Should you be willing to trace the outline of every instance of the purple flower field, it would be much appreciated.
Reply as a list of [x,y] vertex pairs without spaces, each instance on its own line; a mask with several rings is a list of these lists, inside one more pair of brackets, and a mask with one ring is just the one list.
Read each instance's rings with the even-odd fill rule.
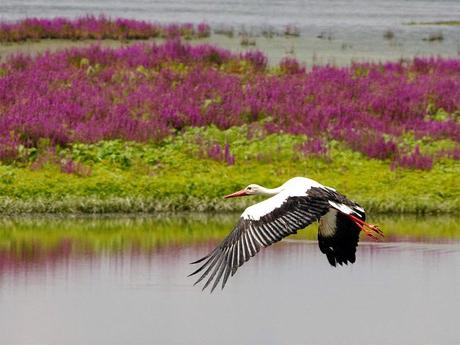
[[70,39],[74,40],[95,39],[115,39],[119,40],[140,39],[146,39],[159,37],[168,38],[180,37],[193,38],[209,37],[211,31],[209,25],[202,23],[197,25],[189,24],[161,24],[131,19],[118,18],[116,19],[111,19],[102,15],[97,17],[90,15],[75,19],[59,18],[48,19],[36,18],[27,18],[20,21],[8,23],[6,22],[0,23],[0,42],[18,42],[28,40],[53,39]]
[[[262,121],[268,134],[281,132],[306,135],[312,139],[299,149],[304,152],[323,154],[329,141],[336,140],[372,158],[392,160],[392,165],[428,169],[440,157],[459,158],[460,126],[459,118],[460,100],[460,59],[420,59],[382,64],[358,64],[343,68],[327,66],[307,70],[295,60],[286,59],[277,67],[268,69],[266,57],[258,51],[236,54],[209,45],[191,46],[174,39],[162,44],[137,44],[115,49],[95,46],[42,54],[35,57],[17,55],[0,65],[0,159],[7,161],[17,157],[19,144],[28,147],[36,146],[41,138],[48,138],[52,144],[64,146],[74,142],[92,143],[109,139],[119,139],[143,142],[156,142],[189,126],[205,126],[214,125],[222,129]],[[457,147],[425,155],[418,146],[407,147],[403,144],[407,138],[433,140],[447,139]],[[210,148],[210,154],[232,160],[228,146],[223,149]]]

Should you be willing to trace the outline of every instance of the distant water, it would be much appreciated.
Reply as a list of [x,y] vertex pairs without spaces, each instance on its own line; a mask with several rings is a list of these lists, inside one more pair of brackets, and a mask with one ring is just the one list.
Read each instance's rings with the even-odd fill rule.
[[89,13],[94,14],[104,13],[111,16],[119,16],[166,22],[192,22],[205,21],[215,25],[220,24],[254,26],[272,25],[276,27],[295,23],[305,30],[314,28],[327,29],[344,28],[354,30],[366,30],[378,28],[399,28],[404,23],[413,21],[456,20],[460,19],[460,2],[456,0],[306,0],[163,0],[64,0],[60,1],[48,0],[1,0],[0,13],[2,19],[17,19],[29,16],[48,17],[58,16],[73,17],[84,15]]
[[[282,57],[289,55],[309,64],[331,64],[345,65],[353,61],[378,61],[395,60],[417,56],[433,56],[456,57],[460,56],[460,26],[406,25],[411,22],[427,22],[451,20],[460,20],[460,1],[456,0],[268,0],[136,0],[130,1],[114,0],[0,0],[0,20],[12,21],[27,17],[76,17],[88,14],[98,15],[102,13],[111,17],[125,17],[158,22],[207,22],[214,28],[234,28],[236,33],[244,31],[256,35],[267,29],[282,32],[287,25],[293,25],[301,31],[301,38],[277,39],[258,38],[256,47],[241,47],[238,34],[232,39],[222,36],[211,37],[210,42],[232,50],[260,49],[268,55],[271,62],[277,63]],[[441,35],[444,39],[434,42],[425,40],[431,35]],[[393,39],[384,39],[384,33],[390,29],[394,35]]]

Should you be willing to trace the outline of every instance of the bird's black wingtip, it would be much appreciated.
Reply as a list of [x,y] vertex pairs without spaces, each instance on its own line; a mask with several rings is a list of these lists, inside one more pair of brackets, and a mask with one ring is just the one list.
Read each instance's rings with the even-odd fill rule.
[[193,276],[194,275],[198,273],[204,269],[206,265],[207,264],[205,264],[201,266],[193,272],[188,275],[187,277]]
[[195,261],[189,263],[191,264],[194,265],[192,264],[197,264],[203,261],[209,257],[209,255],[205,256]]

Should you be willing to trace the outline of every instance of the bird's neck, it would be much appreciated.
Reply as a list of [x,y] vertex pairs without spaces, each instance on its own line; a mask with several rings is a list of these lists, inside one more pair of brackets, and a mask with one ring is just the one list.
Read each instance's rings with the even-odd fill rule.
[[261,195],[270,196],[276,195],[282,191],[282,186],[272,189],[263,187],[261,189]]

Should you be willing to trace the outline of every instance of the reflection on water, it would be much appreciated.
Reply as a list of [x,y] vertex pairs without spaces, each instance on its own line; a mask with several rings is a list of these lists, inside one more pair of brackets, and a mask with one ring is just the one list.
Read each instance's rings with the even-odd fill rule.
[[0,343],[78,344],[83,343],[137,344],[154,343],[221,344],[225,343],[266,344],[299,343],[324,344],[401,343],[458,343],[460,336],[457,323],[460,315],[460,240],[459,218],[445,217],[385,217],[374,219],[386,231],[387,241],[378,243],[362,240],[358,248],[356,265],[332,269],[317,247],[314,227],[261,252],[241,269],[223,292],[219,291],[211,295],[191,286],[193,280],[185,277],[192,269],[187,263],[201,256],[213,247],[231,228],[238,215],[189,215],[181,216],[105,218],[3,218],[0,223]]

